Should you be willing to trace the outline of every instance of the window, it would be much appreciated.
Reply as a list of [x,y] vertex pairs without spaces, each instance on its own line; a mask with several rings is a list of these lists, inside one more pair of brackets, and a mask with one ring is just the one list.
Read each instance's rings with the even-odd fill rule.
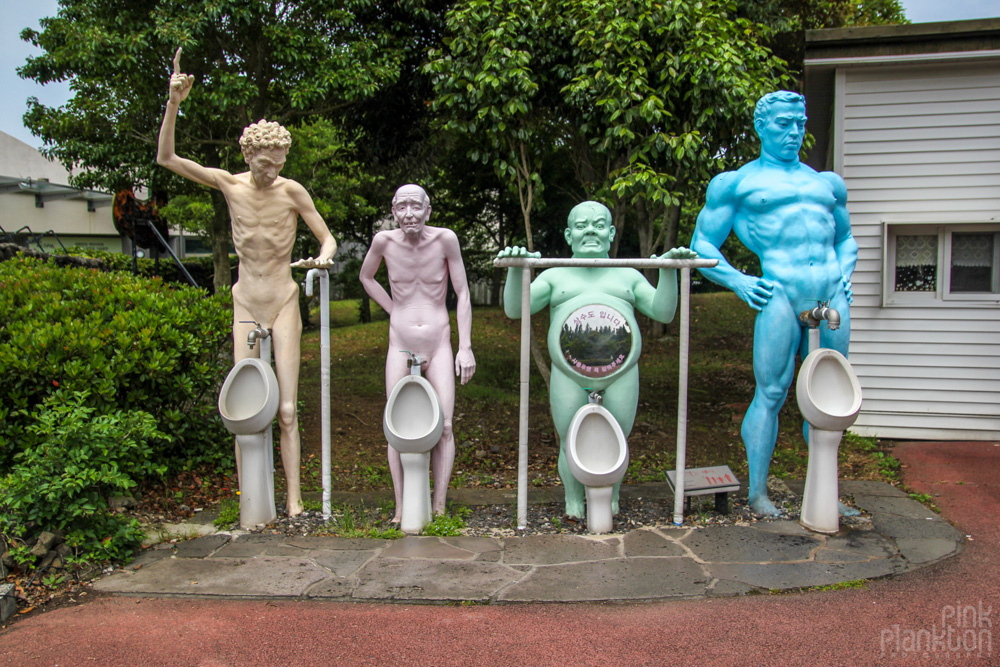
[[993,223],[946,225],[924,224],[886,224],[884,304],[914,304],[947,301],[1000,303],[1000,225]]

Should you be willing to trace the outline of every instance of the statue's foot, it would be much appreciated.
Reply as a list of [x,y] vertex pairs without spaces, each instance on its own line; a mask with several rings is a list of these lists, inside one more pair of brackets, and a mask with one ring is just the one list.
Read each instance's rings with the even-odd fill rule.
[[860,510],[850,507],[839,501],[838,502],[839,514],[843,516],[856,516],[860,515]]
[[762,496],[750,501],[750,507],[753,512],[760,516],[772,517],[779,516],[780,512],[776,506],[765,496]]
[[398,513],[394,515],[395,516],[391,519],[390,523],[395,524],[400,524],[401,522],[401,513]]
[[291,517],[299,515],[303,512],[303,508],[301,500],[297,499],[293,500],[289,499],[286,506],[288,516]]
[[583,520],[586,517],[584,505],[583,501],[573,501],[567,500],[565,506],[565,514],[569,517]]

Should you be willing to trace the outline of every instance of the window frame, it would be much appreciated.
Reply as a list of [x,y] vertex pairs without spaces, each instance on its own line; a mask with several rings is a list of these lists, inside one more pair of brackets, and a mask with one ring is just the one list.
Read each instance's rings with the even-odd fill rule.
[[[995,220],[956,222],[930,221],[883,221],[882,232],[883,259],[882,263],[883,307],[920,306],[995,306],[1000,304],[1000,223]],[[992,292],[967,292],[951,293],[951,269],[952,237],[955,232],[994,233]],[[935,290],[923,292],[904,292],[895,290],[896,258],[896,236],[910,234],[937,235],[937,276]]]

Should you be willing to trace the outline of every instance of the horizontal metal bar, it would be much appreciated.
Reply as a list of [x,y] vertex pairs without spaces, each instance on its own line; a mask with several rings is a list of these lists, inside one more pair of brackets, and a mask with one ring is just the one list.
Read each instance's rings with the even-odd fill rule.
[[717,265],[719,260],[711,259],[652,259],[630,258],[543,258],[506,257],[494,259],[493,265],[500,268],[509,267],[549,268],[558,267],[588,267],[593,268],[616,267],[675,269],[688,268],[709,268]]

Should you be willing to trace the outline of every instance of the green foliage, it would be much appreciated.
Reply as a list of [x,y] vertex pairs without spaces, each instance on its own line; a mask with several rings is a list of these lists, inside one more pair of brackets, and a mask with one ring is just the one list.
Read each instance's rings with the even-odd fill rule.
[[29,443],[28,429],[37,420],[37,409],[55,392],[89,392],[85,403],[103,416],[139,408],[153,416],[159,431],[171,437],[157,442],[151,460],[178,468],[189,465],[214,464],[229,460],[230,440],[218,416],[216,401],[221,382],[231,364],[229,348],[231,312],[227,295],[208,297],[199,289],[166,286],[162,281],[137,278],[126,273],[67,268],[23,257],[0,263],[0,377],[6,379],[0,388],[0,469],[6,468]]
[[239,500],[236,498],[226,498],[221,501],[217,517],[213,520],[213,525],[221,529],[225,529],[230,527],[239,521],[240,511]]
[[332,516],[331,521],[316,533],[320,535],[331,535],[349,538],[398,539],[404,536],[397,525],[389,523],[389,508],[381,507],[374,511],[364,506],[356,507],[345,503],[331,508]]
[[[160,278],[166,282],[189,286],[188,280],[169,256],[163,253],[158,261],[148,257],[136,259],[137,275],[147,278]],[[132,272],[132,255],[73,246],[67,249],[67,254],[71,256],[87,257],[99,260],[110,270],[115,271]],[[187,257],[181,262],[201,288],[211,289],[213,285],[213,261],[211,257]],[[230,260],[231,272],[236,270],[238,260],[234,255]]]
[[529,247],[534,243],[530,217],[542,193],[559,184],[543,182],[543,162],[569,162],[583,194],[608,202],[621,230],[626,206],[638,227],[639,253],[647,256],[663,242],[674,243],[681,201],[694,193],[724,162],[740,155],[739,144],[752,135],[752,107],[759,95],[785,85],[784,66],[762,43],[769,29],[733,15],[731,4],[720,0],[622,3],[603,0],[538,3],[527,0],[473,0],[457,4],[448,15],[446,46],[431,52],[427,67],[436,91],[435,105],[447,129],[477,140],[467,147],[470,160],[492,165],[497,175],[519,196]]
[[434,515],[431,521],[423,529],[422,534],[428,536],[457,536],[462,534],[461,531],[466,527],[466,523],[465,519],[471,514],[471,510],[464,506],[457,506],[450,504],[448,508],[448,512]]
[[49,397],[31,416],[34,421],[26,428],[24,448],[13,456],[13,466],[0,482],[0,532],[13,532],[15,527],[33,524],[45,530],[56,529],[65,532],[67,541],[84,560],[101,561],[125,557],[142,539],[142,532],[134,519],[128,520],[109,512],[107,500],[110,496],[128,492],[137,486],[136,480],[165,473],[166,466],[154,463],[154,443],[169,441],[170,437],[159,431],[152,416],[146,412],[117,410],[103,414],[86,405],[89,392],[60,390]]

